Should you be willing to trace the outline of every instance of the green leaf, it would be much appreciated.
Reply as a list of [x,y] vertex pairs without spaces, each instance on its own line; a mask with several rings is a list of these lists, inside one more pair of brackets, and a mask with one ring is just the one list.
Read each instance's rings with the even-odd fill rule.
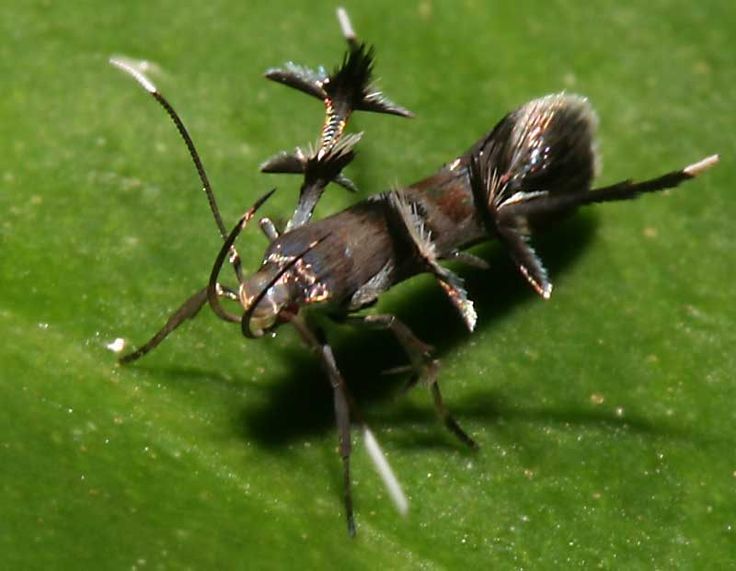
[[[395,312],[438,351],[445,401],[482,448],[477,454],[466,450],[435,420],[430,397],[420,388],[402,396],[402,379],[380,375],[404,359],[387,334],[336,328],[331,333],[338,361],[411,500],[408,518],[396,516],[357,436],[353,470],[358,536],[351,541],[346,534],[330,388],[313,358],[290,330],[273,339],[252,342],[205,310],[141,362],[121,369],[106,345],[119,337],[134,345],[145,341],[186,297],[204,285],[220,241],[185,150],[162,110],[137,86],[106,63],[111,54],[149,60],[161,70],[153,78],[183,116],[204,158],[228,225],[272,185],[280,188],[263,212],[285,219],[296,201],[297,179],[257,173],[258,163],[275,152],[314,140],[323,114],[318,102],[261,79],[263,70],[290,60],[310,66],[338,64],[344,47],[331,4],[217,2],[185,9],[178,3],[13,2],[2,17],[0,138],[0,335],[0,566],[7,568],[396,568],[725,567],[732,563],[736,528],[736,389],[733,221],[736,217],[733,106],[736,96],[736,13],[729,2],[582,3],[563,0],[519,4],[475,1],[398,3],[379,1],[347,6],[359,35],[377,46],[377,71],[384,93],[418,115],[411,121],[362,113],[351,127],[366,133],[348,173],[362,191],[358,198],[331,187],[317,211],[322,217],[364,196],[426,175],[464,150],[509,110],[544,93],[566,90],[588,95],[601,116],[602,183],[652,176],[719,152],[723,162],[703,177],[667,194],[585,210],[536,242],[556,286],[550,302],[538,300],[494,244],[478,248],[492,271],[461,269],[481,319],[471,337],[431,279],[417,278],[388,293],[378,310]],[[240,248],[252,270],[266,242],[249,228]]]

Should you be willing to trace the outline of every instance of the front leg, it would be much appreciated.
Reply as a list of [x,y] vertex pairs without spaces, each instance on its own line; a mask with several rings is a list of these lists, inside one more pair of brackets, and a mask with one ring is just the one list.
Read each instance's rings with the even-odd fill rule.
[[321,329],[315,326],[309,326],[298,316],[293,316],[290,320],[304,341],[319,357],[323,368],[327,374],[334,392],[334,403],[339,442],[339,450],[343,465],[344,500],[349,535],[354,536],[356,531],[351,490],[350,457],[352,449],[350,413],[361,428],[366,449],[396,508],[404,516],[408,510],[408,502],[396,477],[381,450],[372,432],[363,419],[338,368],[331,348],[327,342]]
[[350,429],[350,397],[345,383],[335,361],[331,348],[327,343],[321,330],[314,331],[302,321],[299,317],[295,316],[291,321],[304,341],[320,359],[323,368],[327,374],[334,393],[334,404],[339,443],[339,452],[342,460],[343,470],[344,502],[349,536],[353,537],[356,533],[356,529],[351,491],[350,458],[352,447]]
[[337,367],[331,347],[322,339],[319,348],[321,360],[329,378],[334,394],[334,405],[339,443],[339,451],[343,466],[343,479],[344,501],[349,536],[355,536],[356,530],[351,490],[350,457],[352,451],[351,428],[347,387]]
[[451,432],[462,442],[473,449],[477,449],[479,445],[465,431],[446,407],[440,388],[438,379],[439,361],[432,358],[432,347],[422,341],[413,333],[409,327],[394,316],[389,314],[378,314],[361,317],[349,315],[348,320],[374,327],[391,331],[409,358],[413,372],[408,388],[412,387],[421,380],[431,391],[436,411],[446,427]]
[[[171,314],[165,325],[143,345],[134,351],[126,354],[119,358],[119,364],[125,364],[130,363],[139,359],[154,349],[170,334],[186,321],[195,318],[208,299],[208,287],[205,287],[194,294],[183,303],[175,312]],[[234,301],[238,300],[237,293],[231,289],[217,282],[215,291],[216,295]]]

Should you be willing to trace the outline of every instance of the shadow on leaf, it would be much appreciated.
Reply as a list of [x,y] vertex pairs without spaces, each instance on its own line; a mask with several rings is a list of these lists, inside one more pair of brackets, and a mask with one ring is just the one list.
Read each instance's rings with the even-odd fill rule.
[[[282,350],[281,359],[289,364],[289,371],[269,385],[268,405],[257,408],[247,407],[240,416],[238,428],[246,439],[255,439],[267,446],[280,446],[302,435],[334,429],[334,418],[332,390],[317,359],[306,350]],[[401,376],[385,375],[381,372],[406,364],[406,357],[389,332],[353,328],[349,326],[336,326],[328,332],[342,374],[361,408],[369,408],[373,402],[401,399],[401,388],[407,381]],[[491,271],[459,266],[480,317],[477,328],[484,329],[522,303],[541,303],[513,265],[495,243],[478,246],[474,252],[490,262]],[[390,300],[379,307],[378,312],[394,313],[422,339],[435,347],[435,357],[440,358],[471,338],[461,320],[442,292],[430,278],[423,276],[426,281],[410,291],[410,299]],[[586,213],[566,220],[553,230],[545,233],[539,241],[539,251],[553,276],[558,275],[580,256],[594,234],[595,218]],[[402,406],[393,415],[380,417],[390,425],[413,423],[419,418],[438,427],[437,441],[424,444],[458,446],[451,436],[441,437],[442,425],[436,420],[431,397],[427,394],[426,409]],[[449,404],[456,418],[476,417],[491,422],[510,411],[497,405],[492,399],[477,395],[473,402]],[[615,418],[590,418],[589,422],[616,422]],[[370,423],[375,424],[376,415],[368,415]]]

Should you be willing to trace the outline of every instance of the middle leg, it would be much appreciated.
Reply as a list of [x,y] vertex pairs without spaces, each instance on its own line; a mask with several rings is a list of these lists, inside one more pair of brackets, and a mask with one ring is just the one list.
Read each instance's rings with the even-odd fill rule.
[[354,536],[356,531],[351,490],[350,457],[352,449],[350,414],[361,429],[367,451],[393,502],[400,514],[405,515],[408,510],[408,502],[394,473],[387,461],[371,430],[365,422],[356,405],[338,368],[331,348],[327,341],[321,328],[313,325],[307,325],[299,316],[294,316],[290,321],[308,346],[319,356],[323,368],[327,374],[334,392],[334,404],[339,440],[339,450],[343,465],[344,501],[349,535]]
[[459,424],[444,403],[438,380],[439,362],[432,357],[433,348],[419,339],[408,326],[393,315],[387,314],[376,314],[361,317],[353,316],[348,316],[348,322],[355,322],[377,328],[391,331],[407,355],[410,361],[410,368],[413,372],[407,388],[412,388],[421,380],[429,389],[434,401],[435,409],[446,428],[451,432],[462,442],[473,449],[477,449],[478,445]]

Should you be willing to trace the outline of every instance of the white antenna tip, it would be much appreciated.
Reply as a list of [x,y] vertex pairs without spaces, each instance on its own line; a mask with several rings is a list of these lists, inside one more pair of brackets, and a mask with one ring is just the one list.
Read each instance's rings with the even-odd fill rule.
[[343,34],[347,41],[352,42],[356,40],[356,34],[353,27],[348,14],[344,7],[338,7],[336,12],[340,27]]
[[148,63],[144,61],[138,61],[123,57],[111,57],[108,62],[114,66],[133,77],[145,90],[152,94],[154,94],[158,92],[157,88],[149,78],[143,73],[142,69],[149,67]]
[[364,426],[363,431],[364,441],[369,455],[391,498],[397,511],[403,516],[407,515],[409,507],[408,499],[406,497],[399,482],[385,457],[378,443],[370,429]]
[[687,175],[693,177],[697,176],[706,170],[710,168],[716,164],[719,160],[719,154],[714,154],[688,166],[683,169],[683,172]]

